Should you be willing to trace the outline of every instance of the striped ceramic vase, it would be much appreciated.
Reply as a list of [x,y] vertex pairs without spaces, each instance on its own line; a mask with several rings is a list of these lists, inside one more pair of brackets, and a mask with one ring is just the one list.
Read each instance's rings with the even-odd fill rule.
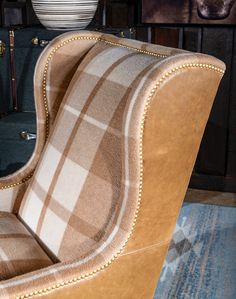
[[36,14],[42,25],[48,29],[55,30],[71,30],[82,29],[86,27],[90,23],[93,18],[97,8],[98,0],[32,0],[33,7]]

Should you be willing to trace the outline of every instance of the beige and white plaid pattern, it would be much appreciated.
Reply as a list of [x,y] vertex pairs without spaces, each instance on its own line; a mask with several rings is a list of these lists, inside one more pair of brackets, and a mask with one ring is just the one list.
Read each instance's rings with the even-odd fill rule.
[[[55,126],[38,167],[21,206],[20,215],[50,250],[63,261],[52,266],[0,282],[0,298],[10,298],[27,294],[60,284],[91,273],[107,264],[121,248],[130,233],[134,214],[137,204],[140,166],[139,149],[139,139],[142,118],[146,101],[157,81],[167,70],[182,63],[196,62],[202,63],[208,60],[193,54],[184,54],[179,55],[182,51],[134,41],[103,35],[103,41],[97,41],[97,45],[86,56],[79,67],[66,93],[55,122]],[[46,61],[49,53],[62,42],[69,52],[71,37],[75,38],[72,43],[75,48],[76,38],[85,37],[77,42],[87,42],[86,35],[97,38],[99,34],[84,31],[65,34],[56,43],[52,43],[41,61]],[[148,55],[147,50],[168,56],[177,55],[176,59],[158,57],[154,55]],[[38,71],[43,69],[43,65],[37,65]],[[145,50],[147,54],[142,54],[137,50]],[[217,60],[209,60],[217,64]]]
[[0,212],[0,280],[4,280],[39,269],[49,266],[53,264],[49,257],[44,253],[40,246],[30,234],[19,220],[12,214],[4,212]]
[[129,124],[133,109],[132,105],[137,105],[133,98],[138,98],[138,86],[144,84],[146,76],[157,67],[159,59],[130,50],[109,45],[103,42],[98,42],[79,66],[59,113],[53,133],[50,138],[39,167],[23,201],[20,211],[20,216],[23,220],[53,254],[62,261],[69,261],[78,258],[85,261],[96,252],[101,255],[104,248],[114,246],[114,239],[118,243],[126,238],[129,231],[134,211],[130,208],[135,206],[138,196],[139,173],[129,167],[133,159],[137,162],[139,129],[131,130]]
[[[29,175],[31,175],[37,164],[45,144],[46,122],[45,105],[43,91],[43,83],[44,69],[49,55],[53,49],[74,35],[74,33],[67,33],[54,39],[44,51],[38,60],[35,70],[34,81],[34,95],[37,119],[37,142],[31,157],[29,161],[20,169],[16,172],[5,177],[0,177],[0,211],[4,211],[16,213],[18,212],[21,201],[29,181]],[[96,42],[97,39],[93,40],[83,39],[85,40],[76,40],[70,43],[69,45],[61,47],[53,56],[48,67],[46,82],[47,105],[49,116],[49,133],[54,122],[59,107],[73,75],[84,56]],[[89,37],[100,37],[101,33],[95,32],[97,33],[82,31],[79,35]]]
[[[45,144],[46,122],[44,101],[43,88],[43,77],[47,60],[53,49],[58,48],[53,54],[48,66],[46,82],[46,86],[47,103],[49,115],[49,132],[53,124],[58,111],[59,107],[73,75],[81,61],[89,50],[95,45],[98,39],[103,38],[111,43],[117,43],[121,46],[126,46],[149,52],[157,52],[161,55],[169,56],[185,52],[186,51],[141,42],[137,41],[124,39],[102,34],[98,32],[82,31],[66,33],[54,39],[41,55],[36,66],[34,81],[34,89],[35,103],[37,114],[37,142],[31,158],[26,165],[16,172],[6,177],[0,179],[0,209],[9,212],[18,212],[21,201],[25,191],[28,185],[28,181],[17,185],[13,185],[26,179],[32,173],[36,166]],[[2,186],[12,186],[5,189],[1,190]]]

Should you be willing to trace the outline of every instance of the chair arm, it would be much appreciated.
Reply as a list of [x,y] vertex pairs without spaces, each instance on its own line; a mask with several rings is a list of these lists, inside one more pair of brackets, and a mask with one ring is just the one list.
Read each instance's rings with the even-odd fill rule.
[[[213,101],[225,68],[224,64],[215,58],[200,54],[184,53],[167,58],[160,63],[152,77],[153,81],[144,96],[137,99],[142,104],[137,106],[137,110],[132,113],[132,120],[139,135],[139,161],[140,165],[139,198],[136,208],[136,215],[133,221],[133,229],[130,237],[122,248],[114,248],[114,256],[109,260],[105,260],[96,265],[91,259],[82,269],[66,265],[53,265],[54,269],[44,269],[34,276],[35,280],[28,274],[26,279],[22,279],[22,284],[16,282],[19,298],[35,297],[39,294],[47,298],[61,298],[102,299],[106,298],[123,299],[135,298],[140,299],[151,299],[162,267],[165,256],[189,181],[200,143]],[[58,267],[64,267],[64,272],[55,270]],[[14,290],[9,288],[9,293],[13,294]],[[27,279],[32,283],[27,285]]]
[[156,285],[173,232],[187,188],[208,117],[221,79],[225,69],[224,64],[212,57],[199,54],[182,54],[169,59],[161,66],[156,75],[156,83],[145,103],[143,111],[143,125],[141,122],[140,151],[140,158],[143,162],[143,171],[141,175],[140,200],[137,210],[137,218],[134,223],[134,231],[122,253],[105,269],[87,279],[81,280],[77,286],[63,287],[45,297],[53,299],[67,298],[96,299],[110,298],[119,299],[138,298],[153,299]]
[[123,252],[111,265],[90,279],[84,280],[76,286],[64,288],[48,296],[48,298],[79,298],[84,299],[121,298],[125,299],[132,298],[149,299],[153,298],[156,285],[173,232],[187,188],[208,117],[221,79],[225,68],[224,64],[213,58],[198,54],[187,54],[173,57],[162,66],[157,77],[156,85],[151,92],[151,98],[146,103],[144,110],[145,121],[141,138],[140,158],[143,159],[143,182],[141,188],[140,206],[134,231]]

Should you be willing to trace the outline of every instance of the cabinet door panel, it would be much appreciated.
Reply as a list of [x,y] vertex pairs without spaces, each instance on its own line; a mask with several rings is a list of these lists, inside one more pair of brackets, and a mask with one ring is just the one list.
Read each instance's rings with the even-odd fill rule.
[[180,37],[181,39],[180,33],[180,29],[178,28],[152,28],[152,43],[165,46],[170,47],[178,48],[180,44]]
[[227,171],[227,176],[231,176],[236,177],[236,30],[234,30],[234,49],[232,67],[231,88],[230,100],[229,119],[229,131],[228,146],[228,150]]
[[229,106],[230,96],[230,89],[231,69],[233,41],[233,28],[209,28],[205,27],[203,30],[202,43],[202,52],[208,54],[215,56],[225,62],[227,67],[227,70],[221,84],[212,109],[201,146],[195,168],[196,172],[201,173],[219,175],[226,175],[227,157],[228,123]]
[[16,70],[17,86],[17,90],[19,110],[24,111],[35,111],[34,104],[33,79],[35,66],[38,58],[44,48],[38,45],[34,45],[31,40],[36,37],[40,40],[44,40],[49,42],[55,37],[64,32],[62,31],[57,31],[47,30],[43,28],[31,27],[15,31],[15,62]]
[[183,49],[194,52],[201,52],[202,40],[202,29],[198,27],[186,27],[184,28],[183,37]]

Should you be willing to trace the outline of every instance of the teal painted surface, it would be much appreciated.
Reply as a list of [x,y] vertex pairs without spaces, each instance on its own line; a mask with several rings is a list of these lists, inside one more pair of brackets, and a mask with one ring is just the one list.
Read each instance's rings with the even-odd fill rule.
[[25,112],[19,112],[17,113],[12,113],[0,119],[0,177],[3,177],[15,172],[17,170],[24,166],[25,164],[30,158],[33,152],[35,145],[35,140],[25,140],[20,137],[20,133],[23,131],[27,131],[31,133],[36,133],[36,118],[35,113]]
[[5,28],[0,28],[0,38],[6,45],[6,51],[4,56],[0,58],[0,177],[6,176],[16,171],[25,165],[32,155],[35,145],[35,140],[26,141],[20,138],[20,132],[25,131],[32,133],[36,133],[36,118],[34,98],[33,80],[35,67],[37,60],[44,48],[39,45],[34,45],[31,40],[36,37],[40,40],[44,40],[49,42],[54,38],[64,32],[60,31],[50,31],[40,27],[29,27],[15,31],[15,44],[14,51],[16,74],[18,108],[18,112],[12,112],[13,108],[11,92],[11,86],[9,50],[9,31]]
[[197,204],[185,204],[182,209],[162,272],[154,298],[155,299],[236,299],[236,208]]
[[[44,48],[39,45],[35,45],[31,42],[33,38],[37,37],[41,40],[52,41],[50,40],[65,32],[63,31],[54,31],[35,26],[18,30],[15,31],[15,42],[14,51],[16,74],[17,92],[19,111],[28,112],[35,112],[33,85],[33,79],[35,67],[37,61]],[[10,81],[11,83],[10,72],[9,45],[9,31],[5,28],[0,28],[0,38],[6,45],[6,51],[4,56],[0,58],[0,87],[1,91],[0,96],[0,113],[12,111],[12,103]]]

